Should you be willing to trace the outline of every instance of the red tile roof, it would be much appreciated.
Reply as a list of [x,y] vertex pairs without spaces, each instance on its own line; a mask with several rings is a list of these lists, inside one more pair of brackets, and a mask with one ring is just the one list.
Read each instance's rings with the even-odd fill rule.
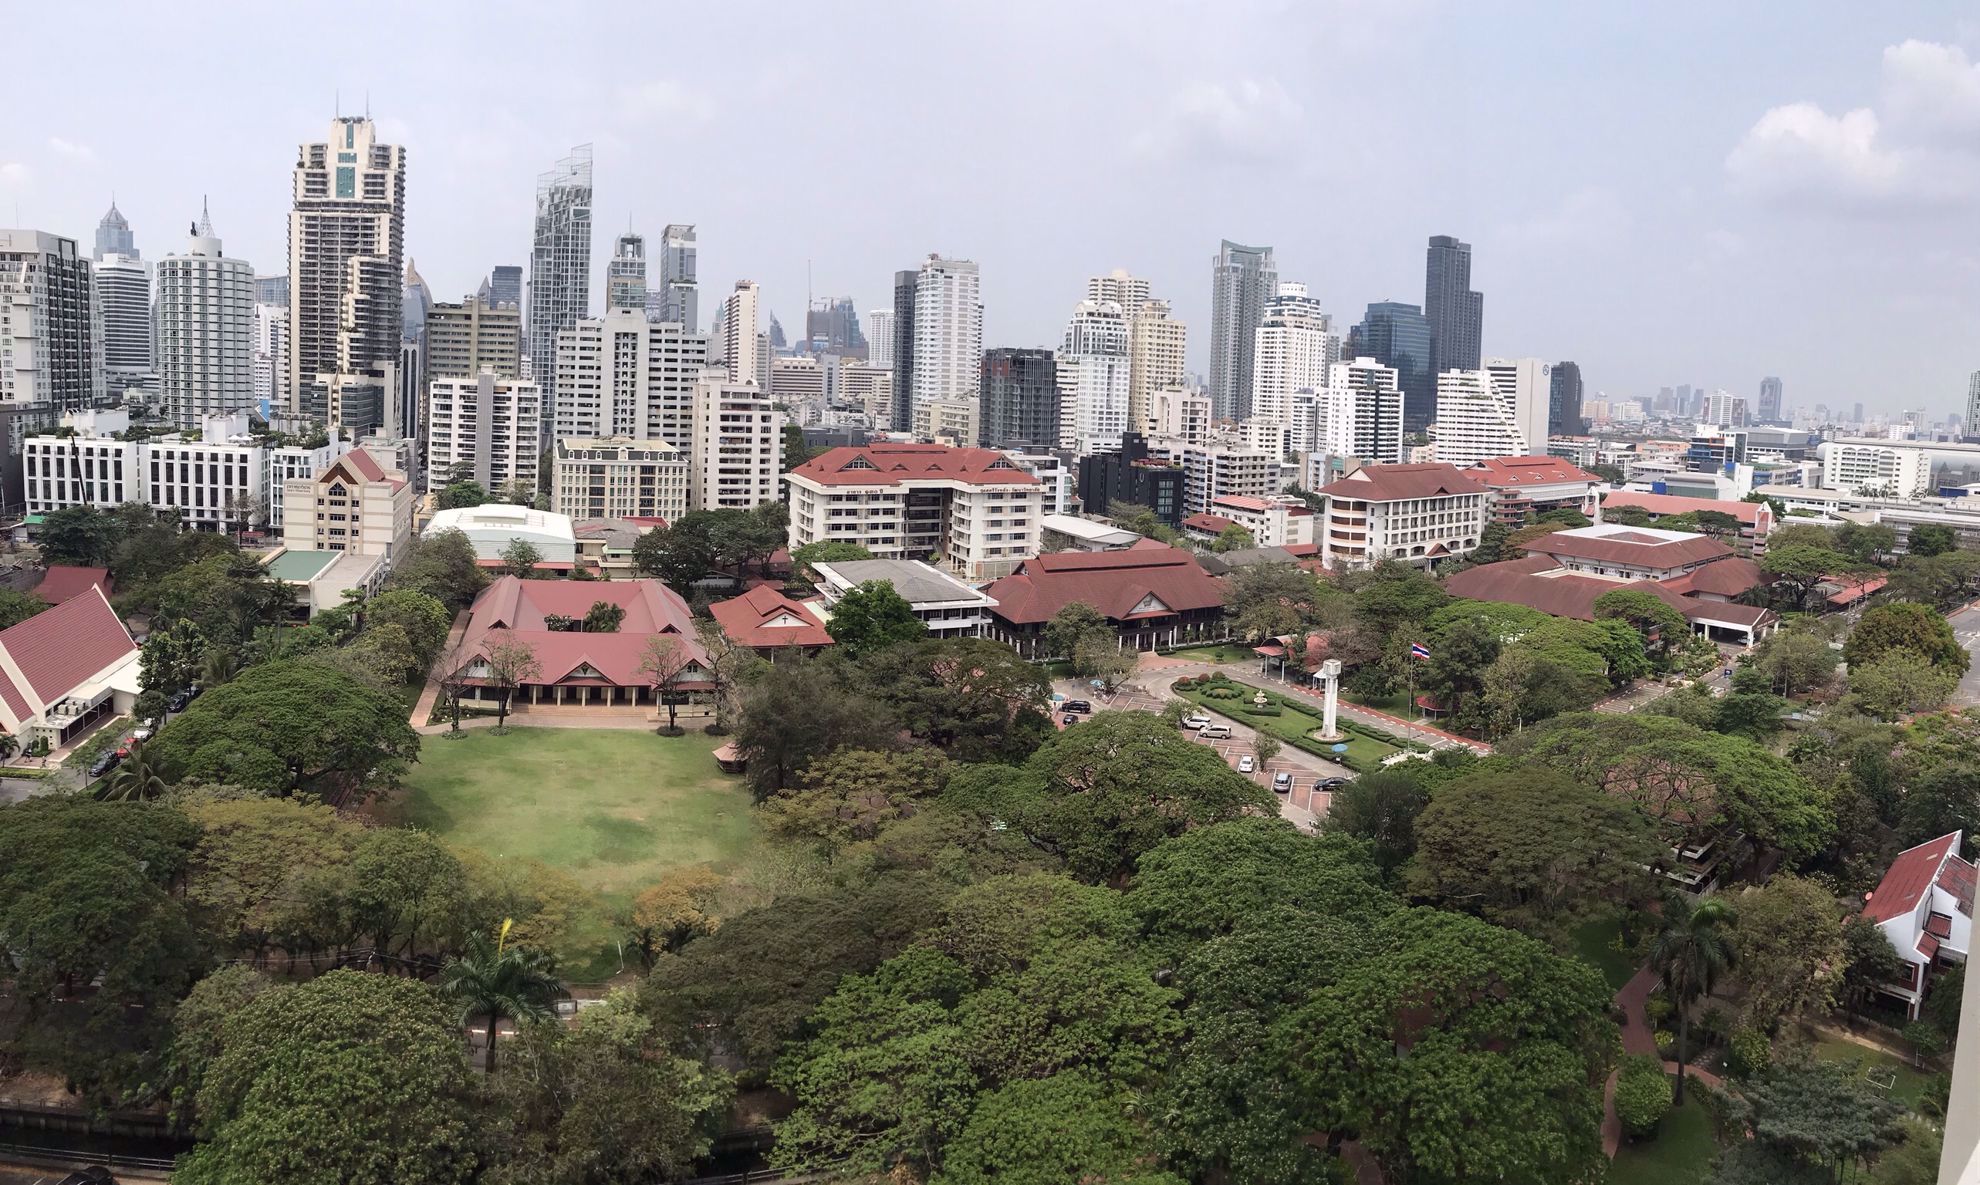
[[1724,559],[1706,564],[1663,583],[1665,587],[1688,596],[1711,595],[1733,598],[1764,583],[1765,578],[1758,564],[1743,557],[1731,556]]
[[1603,535],[1582,534],[1588,527],[1549,534],[1525,544],[1528,552],[1648,568],[1671,568],[1734,556],[1733,549],[1704,535],[1669,541],[1644,532],[1625,530]]
[[1485,487],[1467,477],[1452,465],[1441,463],[1383,464],[1365,466],[1353,473],[1324,487],[1316,492],[1335,498],[1375,501],[1395,501],[1449,495],[1486,493]]
[[1565,459],[1549,456],[1491,457],[1478,462],[1466,474],[1490,487],[1501,487],[1567,483],[1602,483],[1602,479],[1583,470]]
[[1685,615],[1688,620],[1708,619],[1752,627],[1773,616],[1770,610],[1733,603],[1700,601],[1673,591],[1668,585],[1653,581],[1614,581],[1568,573],[1547,576],[1559,567],[1547,556],[1535,555],[1526,558],[1474,567],[1450,575],[1444,587],[1450,595],[1467,599],[1524,605],[1553,616],[1594,621],[1594,602],[1605,593],[1625,589],[1650,593]]
[[1233,520],[1223,516],[1200,512],[1186,517],[1182,522],[1182,527],[1195,529],[1218,535],[1225,529],[1233,525]]
[[1018,571],[993,583],[985,592],[998,603],[992,613],[1014,624],[1042,624],[1068,604],[1084,602],[1115,622],[1144,618],[1161,610],[1134,611],[1151,596],[1171,613],[1220,607],[1224,602],[1220,587],[1187,550],[1169,547],[1145,548],[1139,546],[1122,551],[1087,553],[1068,552],[1042,555],[1024,561]]
[[1906,850],[1895,858],[1865,904],[1864,913],[1871,921],[1880,924],[1912,913],[1924,898],[1949,860],[1957,861],[1961,834],[1956,831]]
[[1038,479],[997,450],[982,448],[957,448],[936,444],[878,444],[835,447],[791,470],[789,476],[809,479],[825,485],[893,485],[913,480],[952,481],[981,485],[1037,485]]
[[25,688],[0,672],[0,694],[18,719],[36,715],[48,704],[63,698],[84,682],[138,650],[132,638],[98,587],[70,598],[6,630],[0,630],[0,647],[25,679]]
[[[526,641],[534,650],[541,674],[529,682],[546,686],[560,682],[587,664],[603,679],[617,686],[650,686],[650,679],[639,672],[648,638],[658,633],[680,637],[691,659],[705,669],[709,660],[696,638],[690,609],[678,595],[657,580],[605,581],[524,580],[503,575],[475,598],[463,647],[470,661],[482,657],[493,640]],[[596,600],[625,608],[625,615],[617,632],[597,633],[549,630],[545,618],[551,614],[581,619]]]
[[59,604],[93,587],[100,586],[107,594],[114,590],[107,568],[52,565],[46,569],[43,579],[32,590],[39,598],[51,605]]
[[385,480],[386,476],[385,472],[372,455],[364,449],[354,449],[340,456],[330,468],[335,468],[337,464],[347,464],[349,469],[364,480],[373,482]]
[[1655,515],[1672,515],[1693,512],[1713,511],[1730,515],[1738,519],[1744,527],[1755,528],[1764,504],[1756,503],[1723,501],[1654,493],[1618,490],[1604,494],[1603,507],[1639,507]]
[[785,596],[773,586],[765,584],[735,598],[712,603],[708,610],[726,635],[738,645],[753,648],[794,647],[815,647],[831,645],[834,641],[820,621],[801,604]]

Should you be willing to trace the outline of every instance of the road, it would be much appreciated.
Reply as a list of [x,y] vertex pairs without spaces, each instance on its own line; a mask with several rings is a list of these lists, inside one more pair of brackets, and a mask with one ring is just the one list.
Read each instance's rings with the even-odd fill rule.
[[1980,602],[1965,606],[1948,616],[1948,620],[1960,642],[1975,659],[1961,679],[1955,695],[1956,701],[1963,706],[1980,705]]

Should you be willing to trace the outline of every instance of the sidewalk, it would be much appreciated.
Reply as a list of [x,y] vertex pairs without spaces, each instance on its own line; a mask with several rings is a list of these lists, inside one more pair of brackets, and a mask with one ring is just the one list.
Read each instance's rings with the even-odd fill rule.
[[[1615,994],[1615,1003],[1625,1013],[1621,1033],[1624,1055],[1648,1054],[1655,1057],[1657,1050],[1653,1033],[1647,1021],[1645,1005],[1661,978],[1646,964]],[[1613,1160],[1621,1144],[1621,1126],[1613,1102],[1619,1072],[1611,1073],[1605,1086],[1602,1134],[1605,1156]],[[1686,1078],[1722,1090],[1725,1084],[1719,1075],[1688,1065],[1684,1071]],[[1662,1063],[1667,1072],[1674,1075],[1678,1072],[1678,1063],[1667,1060]]]
[[[438,702],[442,690],[439,679],[430,671],[429,676],[410,716],[409,723],[415,731],[424,731]],[[469,611],[464,609],[455,618],[441,652],[441,660],[451,653],[461,640],[469,620]]]

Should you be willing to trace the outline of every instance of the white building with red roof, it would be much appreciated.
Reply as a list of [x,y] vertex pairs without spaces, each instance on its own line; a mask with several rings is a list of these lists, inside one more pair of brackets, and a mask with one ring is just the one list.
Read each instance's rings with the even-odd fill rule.
[[1219,582],[1185,549],[1154,545],[1107,552],[1062,552],[1037,556],[1024,562],[1018,571],[992,584],[986,591],[995,602],[990,635],[1010,644],[1030,658],[1053,657],[1042,653],[1042,634],[1053,615],[1072,603],[1084,603],[1099,611],[1118,632],[1124,646],[1151,649],[1223,634],[1223,593]]
[[1880,990],[1898,1000],[1914,1020],[1934,974],[1941,969],[1966,962],[1970,950],[1976,882],[1976,865],[1961,856],[1961,832],[1953,832],[1906,850],[1896,857],[1875,890],[1866,897],[1862,913],[1881,930],[1907,965],[1907,980],[1880,986]]
[[1484,458],[1466,471],[1466,475],[1492,491],[1493,520],[1508,526],[1522,525],[1541,513],[1558,509],[1570,509],[1593,519],[1598,509],[1597,493],[1607,483],[1563,458],[1534,455]]
[[104,716],[130,712],[139,691],[139,649],[97,584],[0,633],[0,727],[24,746],[39,736],[57,748],[71,742]]
[[[450,656],[471,686],[466,699],[493,702],[500,693],[491,683],[490,651],[499,644],[520,642],[531,648],[538,670],[517,689],[511,705],[638,706],[656,704],[652,676],[644,671],[651,637],[672,637],[683,668],[673,690],[689,697],[709,690],[708,659],[695,631],[691,610],[682,598],[658,580],[593,581],[527,580],[503,575],[483,590],[471,607],[469,622],[458,651]],[[581,626],[592,605],[602,601],[624,610],[616,631],[588,633]]]
[[816,542],[847,542],[863,546],[878,559],[925,560],[947,568],[966,581],[982,582],[1006,575],[1038,550],[1044,507],[1044,486],[1003,451],[980,448],[954,448],[940,444],[875,443],[831,449],[783,475],[790,494],[789,544],[794,549]]
[[1285,495],[1257,496],[1231,494],[1213,498],[1208,512],[1189,516],[1183,522],[1185,534],[1204,542],[1213,542],[1224,529],[1232,525],[1240,526],[1249,533],[1258,547],[1284,547],[1314,543],[1317,517],[1302,499]]
[[1419,567],[1467,554],[1477,547],[1489,514],[1490,490],[1450,464],[1434,463],[1364,466],[1319,490],[1328,500],[1320,541],[1325,567],[1366,568],[1386,559]]
[[283,545],[291,550],[339,552],[381,556],[388,560],[403,548],[412,536],[413,492],[404,473],[387,467],[368,449],[359,447],[339,457],[311,477],[290,479],[284,483]]
[[733,644],[751,649],[766,658],[796,651],[812,653],[835,643],[819,616],[806,606],[784,595],[768,584],[757,586],[740,596],[710,604],[709,613]]

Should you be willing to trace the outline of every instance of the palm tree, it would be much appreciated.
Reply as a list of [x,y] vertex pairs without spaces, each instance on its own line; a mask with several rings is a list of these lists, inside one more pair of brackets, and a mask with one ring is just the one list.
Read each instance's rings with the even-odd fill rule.
[[443,967],[438,986],[460,1005],[463,1027],[484,1015],[489,1021],[484,1069],[491,1075],[495,1070],[497,1030],[502,1019],[543,1020],[552,1017],[552,1003],[565,993],[542,955],[505,945],[510,923],[506,920],[497,939],[492,942],[484,935],[471,935],[465,952]]
[[1678,1020],[1676,1104],[1683,1104],[1688,1027],[1687,1013],[1691,1005],[1709,995],[1716,983],[1732,966],[1735,958],[1726,933],[1734,915],[1730,906],[1717,898],[1708,898],[1688,907],[1679,900],[1666,905],[1662,926],[1650,949],[1649,963],[1660,974],[1672,998]]
[[144,753],[144,744],[133,744],[128,755],[111,776],[102,795],[105,800],[144,801],[163,794],[167,786],[156,767]]

